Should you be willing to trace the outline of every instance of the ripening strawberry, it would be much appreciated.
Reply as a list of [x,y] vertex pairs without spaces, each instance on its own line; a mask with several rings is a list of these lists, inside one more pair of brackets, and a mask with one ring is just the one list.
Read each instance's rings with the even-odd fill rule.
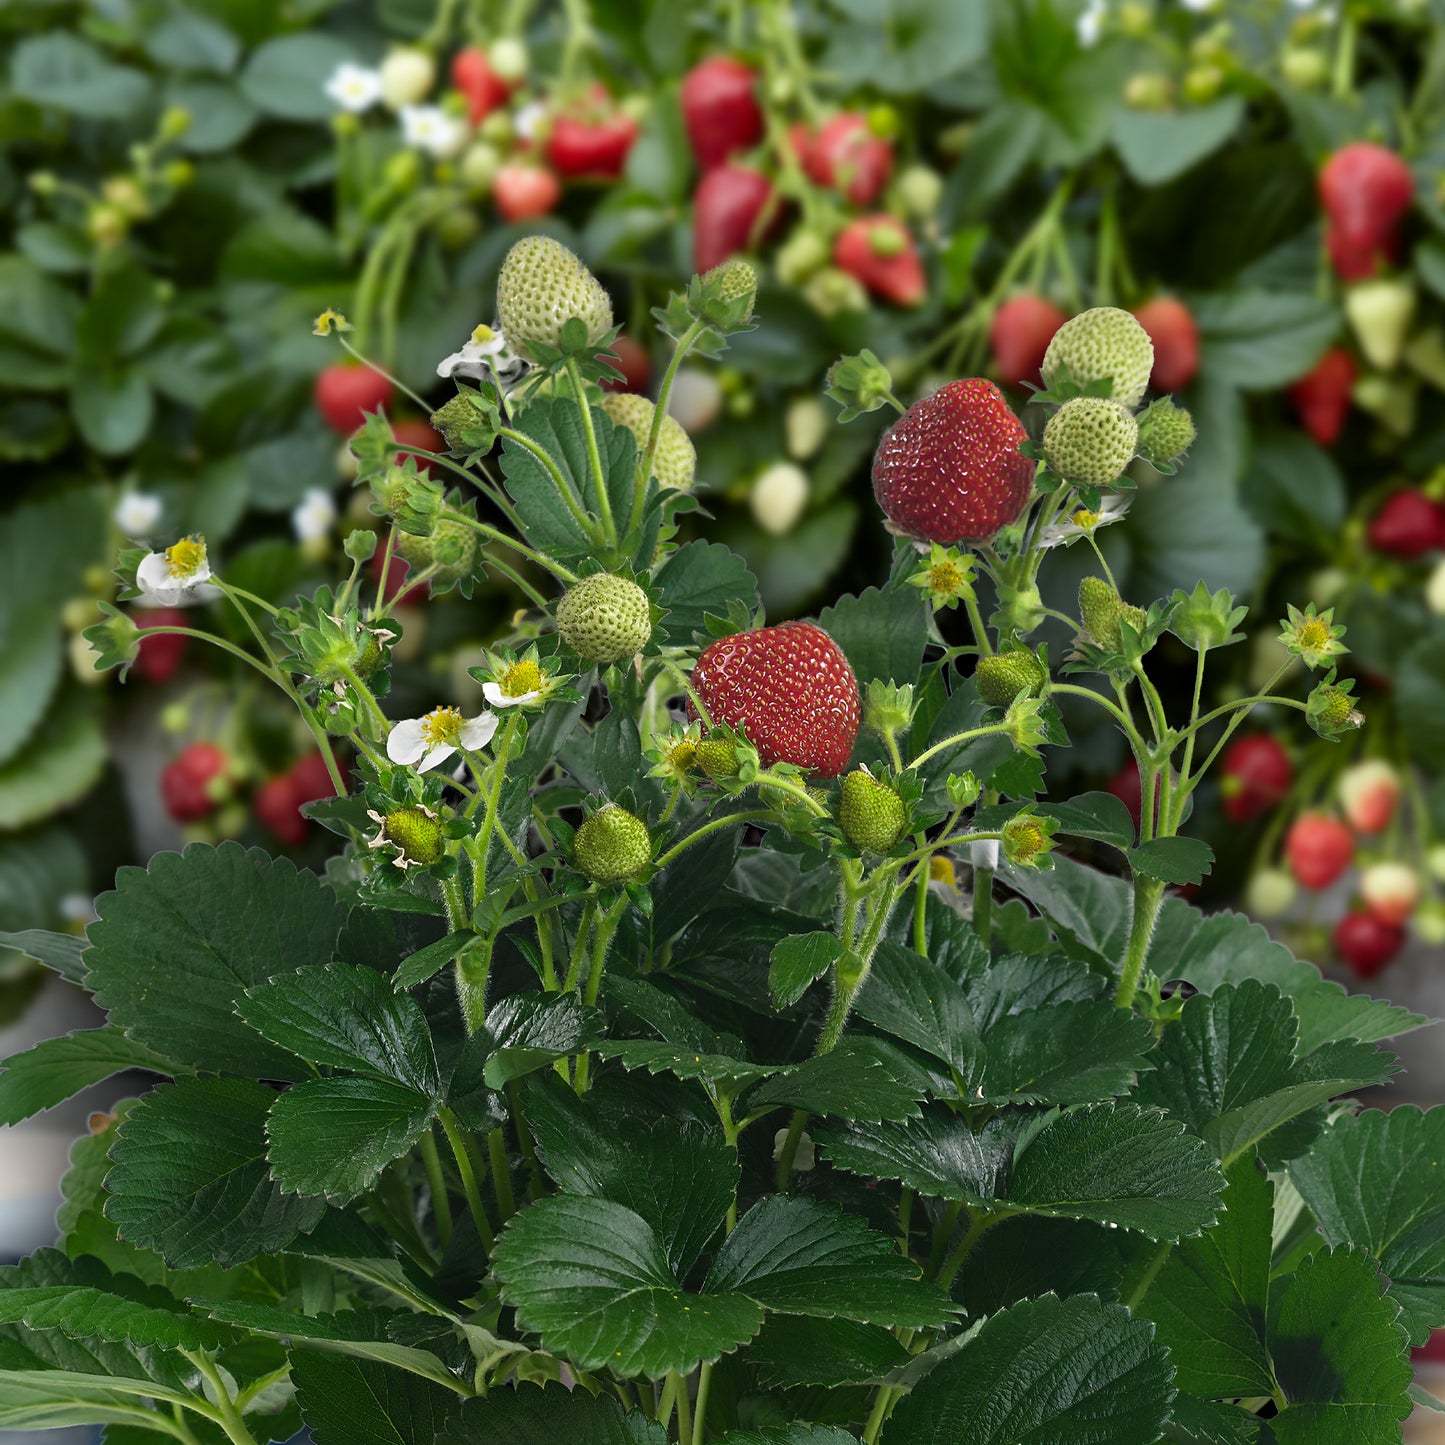
[[552,171],[540,166],[514,162],[500,167],[493,180],[493,192],[499,211],[505,220],[512,222],[538,218],[553,211],[561,198],[561,183]]
[[476,46],[467,46],[455,56],[451,65],[451,74],[454,87],[466,98],[470,123],[475,126],[506,102],[513,87],[494,70],[485,51]]
[[412,458],[420,472],[430,475],[436,454],[446,452],[447,446],[444,437],[426,421],[413,418],[392,423],[393,434],[401,449],[397,460]]
[[[175,674],[187,649],[189,639],[180,633],[161,633],[140,639],[133,668],[146,681],[159,684],[169,681]],[[190,620],[184,610],[176,608],[141,609],[132,613],[132,620],[139,629],[188,625]]]
[[1327,222],[1325,234],[1326,249],[1333,269],[1340,279],[1347,282],[1355,282],[1374,278],[1397,261],[1399,250],[1398,232],[1390,231],[1375,244],[1365,247],[1352,243],[1333,222]]
[[989,334],[995,369],[1004,387],[1019,388],[1026,383],[1038,385],[1044,356],[1054,335],[1068,318],[1067,312],[1045,298],[1025,293],[1005,301],[994,313]]
[[1305,428],[1321,446],[1331,446],[1338,440],[1347,419],[1351,404],[1351,395],[1357,374],[1356,364],[1348,352],[1338,346],[1325,352],[1312,370],[1289,388],[1290,397]]
[[1148,334],[1154,346],[1154,359],[1150,383],[1156,391],[1167,393],[1182,390],[1193,378],[1199,366],[1199,333],[1196,320],[1188,307],[1176,298],[1161,295],[1136,309],[1133,314]]
[[734,153],[752,148],[763,137],[764,117],[756,96],[757,72],[731,57],[715,56],[701,62],[686,75],[680,89],[680,100],[685,128],[699,169],[705,172],[722,165]]
[[858,685],[845,655],[827,633],[812,623],[791,622],[721,638],[703,652],[692,674],[693,686],[711,721],[745,733],[765,766],[785,761],[824,777],[836,777],[846,770],[858,730],[860,707]]
[[1414,869],[1405,864],[1387,861],[1370,866],[1363,871],[1360,882],[1361,897],[1370,912],[1387,924],[1401,927],[1419,905],[1422,889],[1420,877]]
[[1350,830],[1339,820],[1321,813],[1306,813],[1296,820],[1285,838],[1284,851],[1292,871],[1301,886],[1314,890],[1324,889],[1337,880],[1349,866],[1354,856],[1354,841]]
[[318,375],[314,386],[313,399],[326,422],[335,432],[349,437],[363,423],[366,413],[384,411],[392,402],[393,390],[391,382],[367,366],[353,364],[338,363],[325,367]]
[[1019,517],[1032,492],[1035,465],[1018,450],[1027,434],[996,385],[977,377],[952,383],[913,404],[882,438],[872,464],[873,489],[892,530],[904,535],[944,544],[986,540]]
[[834,244],[833,261],[839,269],[853,276],[875,295],[898,306],[913,307],[922,303],[927,291],[926,277],[911,234],[902,223],[890,215],[877,213],[855,219],[840,232]]
[[609,346],[613,356],[607,362],[623,373],[622,378],[605,379],[599,384],[604,392],[641,394],[647,390],[651,376],[652,367],[650,355],[641,343],[629,335],[624,334],[617,337]]
[[259,786],[252,800],[252,810],[258,821],[265,827],[285,846],[294,848],[304,842],[309,830],[309,824],[299,811],[300,803],[290,773],[269,778]]
[[546,156],[553,168],[563,177],[578,178],[615,179],[620,176],[640,129],[636,119],[614,108],[611,98],[602,86],[593,86],[576,109],[556,116],[546,142]]
[[1383,831],[1393,818],[1402,793],[1401,777],[1393,765],[1382,759],[1369,759],[1344,769],[1337,785],[1337,794],[1341,808],[1351,827],[1361,834],[1372,836]]
[[194,743],[189,745],[165,767],[161,774],[160,783],[164,804],[169,815],[178,822],[192,822],[207,816],[213,812],[224,793],[229,760],[223,749],[209,743]]
[[778,214],[774,189],[770,181],[757,170],[726,163],[710,171],[700,182],[694,194],[693,266],[696,274],[702,274],[739,252],[750,250],[763,240]]
[[1404,488],[1389,496],[1369,524],[1367,534],[1370,545],[1377,551],[1408,561],[1414,561],[1445,544],[1439,512],[1434,503],[1418,489]]
[[888,182],[893,164],[892,144],[872,132],[864,115],[844,112],[827,121],[814,136],[809,137],[802,159],[807,174],[818,185],[839,191],[854,205],[869,206],[875,202]]
[[1367,910],[1359,910],[1347,914],[1337,922],[1333,935],[1334,949],[1358,979],[1367,979],[1376,975],[1392,962],[1404,945],[1406,936],[1404,928],[1386,922]]
[[1276,806],[1285,796],[1293,780],[1293,768],[1287,752],[1276,739],[1266,734],[1254,734],[1237,738],[1228,745],[1221,760],[1223,808],[1229,821],[1236,824],[1249,822]]
[[1321,204],[1343,240],[1356,249],[1367,250],[1380,244],[1409,210],[1415,193],[1412,173],[1399,155],[1377,144],[1357,141],[1331,154],[1319,173],[1318,188]]

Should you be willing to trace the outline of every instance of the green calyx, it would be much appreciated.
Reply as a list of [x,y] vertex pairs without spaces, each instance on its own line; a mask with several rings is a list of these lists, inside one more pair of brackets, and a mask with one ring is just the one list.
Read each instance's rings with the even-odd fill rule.
[[975,671],[975,681],[979,695],[989,706],[1008,707],[1019,695],[1038,692],[1048,680],[1047,671],[1035,653],[1025,649],[1018,649],[987,656],[980,660]]
[[1329,741],[1360,728],[1364,720],[1350,691],[1352,683],[1338,684],[1327,680],[1316,685],[1306,701],[1306,721],[1317,734]]
[[393,845],[407,863],[428,868],[440,861],[444,853],[444,834],[442,824],[436,815],[422,807],[412,806],[398,809],[388,814],[383,821],[382,830],[385,840]]
[[574,839],[574,860],[578,868],[592,881],[606,885],[622,884],[635,879],[650,863],[652,855],[651,839],[645,821],[620,806],[609,802],[582,823]]
[[907,813],[902,798],[892,787],[876,778],[865,768],[859,768],[843,777],[840,790],[839,823],[848,842],[861,851],[882,853],[892,849],[902,832]]
[[1162,470],[1170,470],[1194,442],[1196,433],[1191,414],[1168,398],[1160,398],[1151,404],[1138,419],[1138,454],[1156,468]]
[[651,635],[653,626],[651,608],[647,595],[637,583],[625,577],[607,573],[595,573],[583,579],[568,589],[558,605],[556,615],[559,632],[566,646],[587,662],[609,665],[636,654],[645,646]]
[[1043,439],[1044,454],[1050,469],[1069,481],[1085,486],[1107,487],[1118,479],[1134,455],[1138,444],[1139,426],[1135,419],[1124,407],[1107,398],[1080,397],[1065,402],[1046,424]]
[[1143,609],[1125,603],[1119,593],[1102,578],[1086,577],[1081,581],[1079,591],[1079,609],[1086,636],[1098,647],[1117,653],[1124,649],[1120,623],[1126,619],[1137,633],[1142,633],[1148,621]]
[[1118,307],[1097,307],[1073,317],[1056,332],[1047,349],[1042,368],[1043,379],[1050,389],[1064,375],[1079,388],[1112,379],[1111,399],[1128,409],[1136,406],[1145,393],[1153,366],[1153,344],[1148,334],[1134,316]]
[[1015,866],[1029,868],[1053,867],[1052,860],[1047,857],[1053,847],[1054,822],[1025,811],[1006,821],[1002,831],[1002,847],[1006,860]]

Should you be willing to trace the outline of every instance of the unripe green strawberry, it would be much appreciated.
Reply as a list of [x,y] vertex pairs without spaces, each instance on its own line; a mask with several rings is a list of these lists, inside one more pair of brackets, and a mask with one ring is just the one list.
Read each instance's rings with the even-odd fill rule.
[[576,255],[552,237],[534,234],[516,242],[506,256],[498,279],[497,312],[503,336],[517,354],[533,361],[532,344],[558,347],[564,323],[575,316],[586,324],[589,342],[598,340],[613,327],[611,300],[603,287]]
[[753,265],[742,257],[733,257],[712,268],[703,276],[704,284],[716,284],[718,288],[717,299],[725,305],[748,297],[748,304],[745,312],[740,319],[744,323],[751,319],[753,301],[755,297],[758,283],[758,275]]
[[1046,385],[1051,387],[1062,369],[1066,369],[1072,381],[1082,386],[1107,378],[1113,378],[1112,400],[1129,409],[1135,406],[1145,393],[1153,367],[1153,345],[1147,332],[1135,317],[1120,308],[1100,307],[1086,311],[1064,323],[1055,334],[1045,354],[1042,373]]
[[425,807],[413,806],[394,810],[386,816],[382,823],[383,838],[397,849],[404,864],[428,867],[440,861],[444,851],[444,834],[442,824],[436,815]]
[[1138,425],[1134,417],[1118,403],[1105,398],[1080,397],[1065,402],[1046,424],[1043,439],[1044,454],[1050,468],[1068,480],[1085,486],[1104,487],[1116,481],[1134,455],[1138,440]]
[[1195,440],[1196,430],[1190,413],[1174,404],[1169,398],[1160,398],[1151,404],[1138,419],[1138,454],[1152,465],[1159,467],[1169,467],[1185,453]]
[[735,744],[726,738],[711,738],[698,743],[694,759],[697,767],[710,779],[732,776],[738,769],[738,756]]
[[1038,690],[1047,679],[1047,673],[1035,653],[1024,648],[984,657],[980,660],[974,674],[978,693],[989,706],[1007,707],[1021,694]]
[[850,843],[861,851],[886,852],[897,842],[905,822],[905,807],[899,794],[889,785],[877,779],[864,767],[847,774],[842,780],[839,810],[839,821],[844,835]]
[[603,572],[589,575],[569,588],[558,605],[556,615],[559,632],[566,645],[585,661],[607,665],[635,655],[646,644],[652,632],[651,610],[647,595],[636,583],[627,578]]
[[574,840],[574,860],[578,868],[593,881],[607,885],[624,883],[636,877],[651,862],[652,851],[651,839],[644,821],[616,804],[607,803],[579,827]]
[[[696,452],[690,437],[676,419],[669,415],[662,420],[652,471],[663,486],[686,489],[693,484],[696,467]],[[627,428],[636,439],[639,457],[646,448],[655,412],[654,403],[646,397],[633,393],[618,392],[602,394],[600,405],[614,423]]]
[[472,574],[477,552],[477,533],[460,521],[444,517],[430,536],[417,536],[402,532],[398,533],[395,551],[416,569],[436,568],[432,580],[440,590]]
[[1085,633],[1096,646],[1117,653],[1122,647],[1121,620],[1127,620],[1137,632],[1142,632],[1147,620],[1143,610],[1125,603],[1116,590],[1103,579],[1096,577],[1086,577],[1081,581],[1079,591],[1079,607]]

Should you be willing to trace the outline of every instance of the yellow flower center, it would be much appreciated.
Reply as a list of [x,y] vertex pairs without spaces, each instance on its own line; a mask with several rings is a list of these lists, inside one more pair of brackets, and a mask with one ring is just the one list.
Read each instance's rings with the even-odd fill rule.
[[1036,822],[1024,821],[1016,824],[1010,828],[1008,841],[1012,852],[1020,862],[1027,863],[1046,847],[1047,840],[1042,829]]
[[472,333],[471,340],[478,344],[488,344],[494,340],[496,334],[492,327],[485,324],[479,324]]
[[1098,512],[1083,508],[1079,508],[1071,516],[1071,521],[1077,526],[1086,531],[1090,531],[1097,527],[1102,519],[1102,515]]
[[1326,648],[1331,640],[1329,627],[1322,619],[1316,618],[1303,623],[1297,630],[1297,643],[1301,649],[1310,652],[1318,652]]
[[939,594],[950,594],[960,591],[966,580],[962,569],[953,561],[945,561],[931,565],[930,574],[930,590]]
[[930,859],[929,868],[930,880],[941,884],[950,889],[956,887],[956,874],[953,864],[950,859],[936,855]]
[[507,698],[519,698],[538,690],[542,683],[542,674],[538,664],[532,660],[525,660],[511,665],[506,671],[501,680],[501,691]]
[[422,719],[421,730],[423,740],[430,747],[457,744],[463,723],[462,714],[456,706],[435,708]]
[[694,764],[697,754],[697,745],[693,739],[682,739],[672,747],[667,756],[669,765],[680,775],[686,773]]
[[168,569],[172,577],[182,581],[192,577],[207,563],[207,550],[203,537],[188,537],[180,540],[167,549],[165,555]]

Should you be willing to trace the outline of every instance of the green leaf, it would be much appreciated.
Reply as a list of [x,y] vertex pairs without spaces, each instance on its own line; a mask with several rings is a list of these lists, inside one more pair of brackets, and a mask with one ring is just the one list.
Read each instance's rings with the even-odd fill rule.
[[72,32],[56,29],[44,34],[28,37],[15,46],[10,62],[10,81],[15,94],[38,105],[50,107],[90,119],[123,121],[146,105],[151,93],[150,81],[142,71],[110,62],[99,49]]
[[266,1128],[271,1174],[284,1190],[303,1195],[322,1195],[341,1204],[370,1188],[386,1165],[411,1149],[437,1117],[440,1102],[435,1094],[386,1078],[340,1077],[308,1081],[294,1086],[273,1103]]
[[580,1052],[598,1039],[600,1021],[596,1011],[583,1005],[575,995],[552,996],[520,993],[501,1000],[490,1009],[485,1026],[475,1038],[475,1046],[484,1053],[483,1081],[490,1087],[498,1090],[511,1080],[546,1067],[558,1059]]
[[0,768],[0,828],[18,829],[38,821],[80,799],[95,786],[108,759],[108,750],[93,700],[72,687],[61,692],[41,725],[37,738]]
[[888,93],[912,97],[984,57],[989,35],[989,7],[967,6],[956,10],[922,0],[840,0],[834,8],[846,18],[830,21],[827,33],[829,45],[819,64],[846,88],[874,87]]
[[1401,1306],[1412,1344],[1423,1344],[1430,1329],[1445,1324],[1445,1196],[1440,1177],[1445,1164],[1445,1106],[1424,1113],[1410,1105],[1388,1111],[1369,1110],[1335,1120],[1305,1156],[1289,1164],[1290,1177],[1331,1245],[1355,1245],[1375,1256],[1389,1281],[1387,1294]]
[[1002,1117],[974,1132],[960,1116],[935,1111],[903,1124],[859,1124],[823,1131],[817,1141],[821,1153],[839,1168],[860,1174],[900,1180],[917,1192],[978,1206],[1006,1205],[1010,1211],[1095,1221],[1133,1230],[1157,1240],[1172,1240],[1197,1233],[1216,1219],[1223,1180],[1206,1147],[1159,1111],[1128,1103],[1086,1104],[1045,1116],[1019,1134],[1019,1120]]
[[1228,379],[1234,387],[1247,390],[1269,390],[1284,386],[1308,372],[1339,330],[1341,320],[1335,303],[1308,292],[1270,291],[1242,288],[1194,298],[1193,309],[1200,332],[1202,369]]
[[1273,1395],[1276,1387],[1263,1334],[1268,1303],[1274,1187],[1250,1154],[1229,1167],[1220,1220],[1197,1238],[1183,1241],[1173,1250],[1138,1309],[1155,1322],[1157,1339],[1170,1350],[1180,1389],[1209,1400]]
[[475,937],[474,931],[468,929],[454,932],[408,955],[397,968],[392,978],[392,986],[398,991],[409,989],[427,981],[454,959],[463,944]]
[[1128,855],[1131,867],[1136,875],[1178,885],[1199,883],[1212,869],[1214,857],[1213,849],[1201,839],[1181,835],[1153,839],[1130,849]]
[[720,1439],[719,1445],[858,1445],[856,1437],[837,1427],[793,1424],[788,1426],[730,1431]]
[[927,638],[926,614],[919,597],[911,588],[906,591],[883,591],[870,587],[861,594],[843,596],[819,614],[819,625],[845,653],[862,689],[872,680],[891,681],[899,685],[916,683],[920,677]]
[[786,936],[775,945],[770,956],[769,992],[774,1004],[780,1011],[789,1008],[799,1000],[815,980],[828,970],[842,955],[842,945],[833,933],[818,931]]
[[106,456],[121,456],[137,448],[150,429],[154,415],[154,395],[147,380],[139,368],[122,367],[85,374],[73,383],[70,394],[71,414],[82,437],[95,450]]
[[491,1261],[505,1300],[516,1308],[518,1325],[541,1335],[546,1348],[586,1370],[606,1368],[613,1376],[660,1378],[672,1369],[689,1373],[699,1362],[717,1359],[753,1337],[763,1322],[763,1308],[741,1295],[698,1296],[685,1293],[671,1270],[662,1240],[642,1216],[612,1201],[562,1195],[538,1201],[514,1216],[498,1239]]
[[66,1100],[94,1084],[126,1070],[137,1069],[165,1075],[175,1073],[175,1065],[141,1044],[134,1042],[110,1025],[41,1041],[36,1047],[6,1059],[0,1079],[0,1126],[14,1124]]
[[764,1388],[783,1389],[812,1385],[835,1386],[881,1379],[910,1361],[910,1353],[888,1329],[847,1320],[788,1316],[769,1320],[746,1351],[746,1361],[757,1373]]
[[928,1373],[897,1406],[884,1433],[885,1445],[1010,1445],[1067,1441],[1072,1445],[1154,1445],[1167,1419],[1174,1392],[1168,1353],[1153,1340],[1153,1329],[1119,1305],[1103,1303],[1093,1296],[1045,1297],[1017,1305],[990,1318],[958,1351]]
[[323,121],[334,112],[334,104],[324,89],[324,81],[340,63],[356,60],[352,47],[337,37],[314,31],[269,38],[252,52],[241,73],[240,86],[246,97],[263,112],[289,120]]
[[757,584],[744,559],[721,543],[693,540],[671,553],[652,574],[660,605],[668,610],[664,623],[674,644],[690,646],[695,634],[706,634],[706,614],[726,615],[733,600],[741,601],[751,613],[758,607]]
[[1231,95],[1209,104],[1172,112],[1142,111],[1123,105],[1116,110],[1113,127],[1113,142],[1128,171],[1141,185],[1154,186],[1172,180],[1224,145],[1237,128],[1246,110],[1242,96]]
[[490,1391],[485,1397],[469,1400],[441,1431],[437,1445],[533,1445],[665,1445],[669,1437],[663,1427],[635,1410],[625,1413],[610,1395],[593,1396],[580,1389],[570,1389],[555,1383],[539,1388],[529,1383]]
[[146,868],[119,869],[116,890],[97,899],[98,921],[91,926],[87,982],[99,1003],[128,1036],[185,1065],[204,1070],[275,1079],[297,1078],[299,1065],[289,1051],[259,1038],[233,1012],[244,991],[282,973],[330,960],[346,909],[313,873],[298,871],[291,862],[227,842],[216,848],[194,843],[181,854],[159,853]]
[[870,974],[858,994],[854,1007],[860,1016],[885,1031],[920,1048],[942,1061],[966,1080],[973,1080],[980,1071],[983,1043],[963,989],[938,964],[886,939],[878,948]]
[[1187,1000],[1178,1023],[1167,1030],[1160,1043],[1156,1069],[1142,1079],[1137,1095],[1141,1102],[1162,1106],[1208,1140],[1226,1164],[1248,1153],[1277,1126],[1350,1089],[1386,1081],[1392,1056],[1368,1044],[1352,1041],[1327,1044],[1301,1058],[1296,1053],[1298,1026],[1292,1005],[1275,986],[1248,979]]
[[291,1352],[291,1377],[301,1411],[316,1445],[433,1445],[457,1397],[440,1384],[379,1362],[303,1349]]
[[1343,475],[1332,455],[1298,431],[1271,430],[1255,436],[1250,453],[1249,468],[1241,484],[1241,498],[1255,519],[1273,535],[1308,546],[1326,544],[1338,535],[1346,517],[1347,491]]
[[143,1389],[112,1376],[59,1369],[4,1369],[0,1369],[0,1430],[43,1430],[106,1424],[147,1424],[156,1418],[153,1411],[141,1404],[141,1396],[177,1404],[192,1399],[183,1389],[146,1385]]
[[51,969],[67,982],[80,986],[83,982],[85,969],[81,958],[87,942],[84,938],[70,934],[49,932],[41,929],[27,929],[14,932],[0,932],[0,947],[13,949]]
[[749,1094],[746,1107],[750,1110],[783,1105],[813,1113],[847,1119],[900,1120],[917,1116],[919,1090],[899,1077],[865,1040],[844,1040],[837,1048],[770,1077]]
[[274,1091],[244,1079],[188,1079],[155,1089],[124,1119],[110,1153],[115,1165],[105,1183],[111,1194],[105,1212],[125,1240],[157,1251],[175,1268],[197,1267],[214,1259],[227,1266],[249,1262],[257,1255],[278,1253],[318,1223],[326,1207],[321,1199],[285,1195],[267,1174],[264,1127]]
[[726,1055],[702,1052],[670,1042],[647,1040],[609,1040],[599,1044],[595,1049],[602,1057],[617,1060],[624,1069],[645,1069],[651,1073],[669,1073],[681,1079],[702,1079],[711,1083],[737,1085],[749,1083],[777,1072],[777,1067],[755,1064]]
[[1350,1442],[1399,1438],[1399,1422],[1409,1415],[1411,1371],[1397,1306],[1381,1292],[1383,1282],[1369,1257],[1348,1249],[1325,1249],[1304,1260],[1285,1285],[1274,1292],[1269,1315],[1269,1335],[1276,1376],[1288,1405],[1270,1424],[1276,1445],[1346,1445]]
[[1128,807],[1114,794],[1099,792],[1087,792],[1062,803],[1040,803],[1033,810],[1040,816],[1052,818],[1058,823],[1058,832],[1073,836],[1095,839],[1124,850],[1130,849],[1136,832]]
[[1092,1222],[1019,1214],[994,1223],[966,1254],[952,1292],[973,1319],[981,1318],[1030,1298],[1051,1293],[1062,1297],[1094,1293],[1105,1299],[1118,1294],[1124,1270],[1120,1247],[1129,1243],[1118,1231]]
[[438,1094],[441,1084],[430,1033],[421,1008],[410,995],[395,993],[389,980],[371,968],[330,963],[322,968],[307,968],[250,988],[238,1003],[236,1012],[264,1038],[311,1064],[373,1075],[396,1081],[422,1093]]
[[779,1313],[920,1328],[935,1327],[949,1322],[953,1311],[936,1288],[920,1283],[916,1265],[898,1253],[895,1242],[839,1208],[800,1197],[776,1195],[761,1201],[745,1214],[717,1253],[703,1288],[704,1296],[733,1293],[746,1296]]

